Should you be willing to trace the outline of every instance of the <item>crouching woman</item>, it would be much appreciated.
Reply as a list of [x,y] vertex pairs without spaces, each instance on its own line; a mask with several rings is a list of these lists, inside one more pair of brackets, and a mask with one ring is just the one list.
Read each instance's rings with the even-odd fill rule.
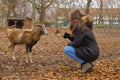
[[70,29],[72,33],[72,35],[66,32],[65,33],[63,37],[66,39],[68,39],[72,42],[68,43],[68,45],[64,47],[64,51],[67,55],[71,57],[77,61],[81,64],[80,68],[80,72],[83,73],[85,73],[91,71],[93,69],[93,65],[92,62],[96,60],[98,58],[99,54],[99,48],[94,35],[92,31],[92,25],[86,24],[90,19],[88,18],[90,17],[87,18],[85,13],[81,10],[80,9],[76,9],[72,11],[71,10],[70,17]]

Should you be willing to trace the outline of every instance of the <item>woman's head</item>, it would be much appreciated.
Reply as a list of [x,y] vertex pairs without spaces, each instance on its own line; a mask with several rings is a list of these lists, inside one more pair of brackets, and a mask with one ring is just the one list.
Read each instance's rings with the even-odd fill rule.
[[81,17],[86,15],[84,11],[80,9],[75,9],[71,11],[69,17],[70,17],[70,21],[78,19],[81,19]]
[[72,32],[73,35],[74,33],[76,28],[82,31],[84,30],[86,26],[85,25],[82,19],[82,17],[86,15],[84,11],[80,9],[75,9],[70,12],[70,17],[69,15],[70,19],[70,29]]

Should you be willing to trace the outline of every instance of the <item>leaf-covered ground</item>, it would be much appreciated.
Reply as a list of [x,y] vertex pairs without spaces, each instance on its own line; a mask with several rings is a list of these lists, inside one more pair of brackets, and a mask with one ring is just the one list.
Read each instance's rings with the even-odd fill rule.
[[66,31],[70,32],[69,31],[69,29],[62,29],[61,32],[61,36],[59,35],[60,36],[55,35],[56,28],[48,28],[48,30],[49,34],[46,36],[42,36],[40,41],[33,47],[33,53],[32,55],[33,63],[28,62],[25,62],[25,46],[23,45],[16,46],[14,50],[16,60],[13,60],[11,54],[6,54],[7,48],[10,44],[8,40],[4,30],[1,29],[0,32],[0,80],[120,80],[120,38],[119,33],[120,35],[120,30],[108,29],[95,29],[94,32],[97,40],[99,44],[100,50],[100,57],[94,62],[95,68],[92,72],[85,74],[80,73],[79,70],[80,64],[63,53],[64,46],[70,41],[63,39],[62,34]]

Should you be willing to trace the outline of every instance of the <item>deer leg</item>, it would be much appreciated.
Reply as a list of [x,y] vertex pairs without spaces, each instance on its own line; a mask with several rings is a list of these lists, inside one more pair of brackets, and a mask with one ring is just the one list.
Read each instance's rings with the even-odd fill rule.
[[30,62],[33,63],[32,56],[32,47],[39,41],[35,41],[29,46],[30,58]]
[[29,45],[26,44],[26,53],[30,52],[29,51]]
[[8,47],[8,51],[6,52],[9,52],[13,51],[15,45],[13,44]]
[[31,45],[29,46],[29,50],[30,54],[29,52],[30,56],[30,62],[33,63],[32,56],[32,49],[33,45]]
[[13,46],[14,45],[11,45],[7,48],[11,49]]
[[16,44],[13,44],[8,47],[9,48],[8,53],[12,54],[12,59],[15,60],[16,60],[14,54],[13,50]]
[[28,57],[29,49],[29,45],[26,44],[26,51],[25,56],[25,60],[28,64]]
[[33,63],[32,57],[32,53],[30,53],[30,60],[29,58],[31,64],[32,63]]
[[32,44],[29,48],[29,51],[31,54],[32,50]]
[[14,56],[15,52],[13,52],[12,55],[12,59],[15,60],[16,60],[15,55]]

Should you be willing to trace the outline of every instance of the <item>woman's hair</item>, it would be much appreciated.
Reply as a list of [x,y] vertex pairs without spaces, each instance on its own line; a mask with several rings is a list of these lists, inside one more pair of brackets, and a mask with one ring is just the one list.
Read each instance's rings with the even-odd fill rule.
[[84,16],[83,15],[82,19],[86,24],[88,28],[90,28],[92,31],[93,27],[93,21],[92,16],[88,15]]
[[84,11],[80,9],[75,9],[71,11],[69,16],[70,20],[70,29],[72,32],[73,35],[76,28],[82,30],[80,31],[84,31],[86,27],[86,26],[83,22],[82,17],[86,15]]

